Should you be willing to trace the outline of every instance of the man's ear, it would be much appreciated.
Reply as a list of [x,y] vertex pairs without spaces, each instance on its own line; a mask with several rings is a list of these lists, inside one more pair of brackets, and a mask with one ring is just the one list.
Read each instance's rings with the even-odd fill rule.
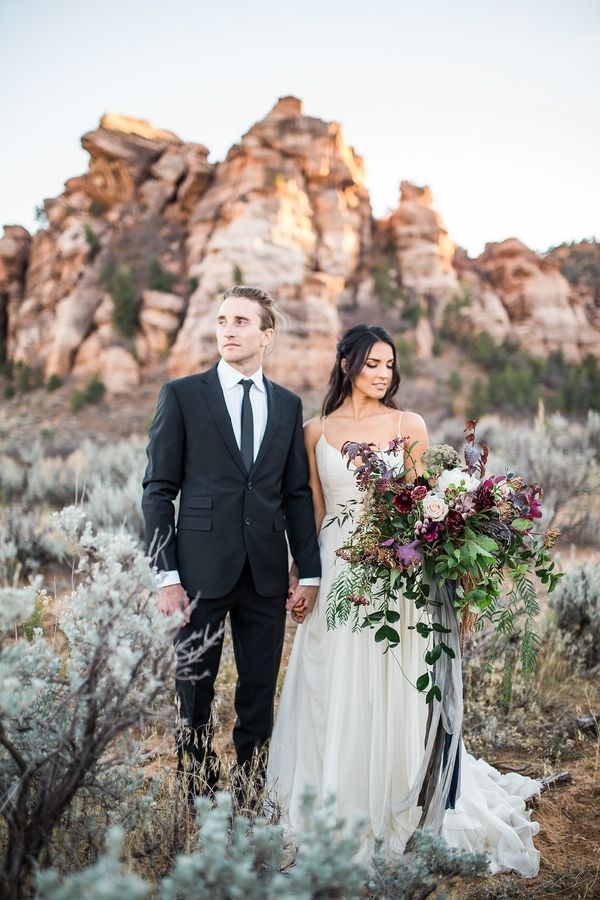
[[274,329],[268,328],[263,331],[261,341],[261,345],[265,348],[269,346],[272,342],[274,337]]

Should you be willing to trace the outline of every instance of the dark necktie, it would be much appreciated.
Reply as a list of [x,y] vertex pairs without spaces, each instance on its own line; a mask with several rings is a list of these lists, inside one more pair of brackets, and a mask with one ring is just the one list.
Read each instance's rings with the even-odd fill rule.
[[244,393],[242,402],[241,413],[241,435],[240,450],[245,467],[248,473],[253,466],[254,454],[254,430],[252,406],[249,393],[253,382],[249,379],[243,379],[238,382],[242,385]]

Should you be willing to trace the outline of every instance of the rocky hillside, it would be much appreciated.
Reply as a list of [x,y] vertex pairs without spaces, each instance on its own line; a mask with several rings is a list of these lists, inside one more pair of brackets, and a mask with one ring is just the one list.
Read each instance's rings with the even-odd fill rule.
[[59,198],[44,201],[46,223],[33,237],[21,226],[7,226],[0,242],[0,356],[42,371],[44,378],[79,379],[97,371],[110,393],[127,392],[165,368],[172,377],[196,370],[214,361],[213,328],[219,293],[233,282],[257,284],[275,293],[288,317],[289,329],[268,364],[269,374],[302,391],[322,386],[340,329],[354,321],[382,322],[414,344],[419,358],[430,357],[436,336],[452,312],[472,331],[487,330],[498,343],[509,336],[538,356],[560,348],[567,360],[579,361],[590,353],[600,358],[600,297],[566,264],[574,258],[558,248],[543,259],[515,239],[487,245],[482,255],[472,260],[454,244],[433,204],[429,189],[402,182],[399,206],[387,220],[373,219],[361,158],[345,143],[340,125],[304,115],[300,100],[286,96],[261,121],[253,126],[220,164],[208,163],[208,150],[132,117],[109,114],[81,142],[91,157],[88,172],[67,182]]

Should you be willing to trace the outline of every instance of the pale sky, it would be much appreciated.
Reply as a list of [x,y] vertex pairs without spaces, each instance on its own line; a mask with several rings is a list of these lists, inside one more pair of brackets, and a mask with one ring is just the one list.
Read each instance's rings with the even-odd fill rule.
[[306,114],[341,122],[346,139],[365,158],[368,187],[376,216],[396,206],[401,179],[429,185],[452,238],[476,256],[487,242],[516,236],[538,252],[562,241],[600,235],[600,3],[596,0],[471,0],[406,2],[402,0],[309,0],[296,4],[272,0],[118,0],[95,3],[79,0],[0,0],[0,123],[0,224],[22,224],[32,229],[34,205],[61,192],[65,180],[86,170],[88,157],[79,143],[82,134],[95,127],[106,110],[132,114],[209,147],[212,161],[222,159],[231,145],[281,97],[290,93],[303,99]]

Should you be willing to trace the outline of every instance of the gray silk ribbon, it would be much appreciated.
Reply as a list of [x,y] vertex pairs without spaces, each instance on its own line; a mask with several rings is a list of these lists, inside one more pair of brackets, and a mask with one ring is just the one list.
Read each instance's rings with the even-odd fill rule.
[[[454,652],[454,659],[444,652],[433,666],[435,682],[440,688],[442,697],[441,701],[434,700],[429,707],[424,756],[414,782],[408,794],[398,807],[398,812],[421,807],[421,816],[417,828],[426,827],[440,834],[446,809],[453,806],[459,795],[459,766],[462,741],[463,702],[462,670],[458,622],[454,606],[455,586],[453,582],[442,585],[434,578],[430,584],[429,602],[435,604],[429,607],[431,623],[438,623],[450,631],[446,634],[433,633],[433,645],[443,640]],[[406,851],[413,849],[413,834],[406,846]]]

